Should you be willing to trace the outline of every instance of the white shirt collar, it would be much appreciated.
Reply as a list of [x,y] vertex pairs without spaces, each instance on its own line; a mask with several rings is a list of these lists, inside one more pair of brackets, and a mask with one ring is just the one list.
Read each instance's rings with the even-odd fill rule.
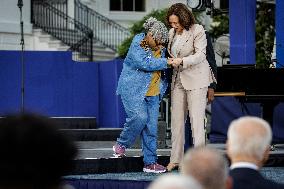
[[260,169],[258,167],[258,166],[252,163],[246,162],[236,162],[238,163],[233,163],[230,167],[231,170],[237,168],[248,168],[256,170]]

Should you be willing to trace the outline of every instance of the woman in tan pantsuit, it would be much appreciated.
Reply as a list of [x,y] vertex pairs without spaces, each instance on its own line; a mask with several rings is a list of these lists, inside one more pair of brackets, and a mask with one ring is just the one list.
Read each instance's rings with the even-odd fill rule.
[[184,150],[184,127],[187,114],[189,113],[190,120],[193,137],[194,146],[205,145],[205,126],[204,122],[206,103],[206,96],[208,87],[213,80],[215,80],[208,63],[206,59],[206,48],[207,42],[205,32],[203,26],[196,24],[192,13],[183,3],[177,3],[170,7],[167,13],[167,22],[172,27],[169,33],[169,39],[168,50],[171,56],[175,58],[173,64],[174,68],[173,72],[171,88],[171,122],[172,146],[170,162],[167,167],[168,171],[170,171],[177,167],[183,158]]

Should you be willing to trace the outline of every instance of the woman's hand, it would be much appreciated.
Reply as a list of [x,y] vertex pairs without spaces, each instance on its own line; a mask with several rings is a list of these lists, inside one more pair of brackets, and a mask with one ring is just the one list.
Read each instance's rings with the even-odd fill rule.
[[210,104],[214,99],[214,89],[212,88],[208,88],[208,91],[207,96],[208,100],[207,103]]
[[168,66],[169,65],[173,65],[173,58],[168,58],[167,61]]
[[183,63],[183,59],[181,58],[174,58],[172,64],[173,67],[177,67]]

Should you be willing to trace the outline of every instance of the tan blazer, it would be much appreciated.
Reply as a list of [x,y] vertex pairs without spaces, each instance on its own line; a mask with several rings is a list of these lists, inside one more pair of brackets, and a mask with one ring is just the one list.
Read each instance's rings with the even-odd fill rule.
[[[173,90],[174,85],[177,73],[180,68],[180,76],[181,82],[183,86],[186,90],[200,89],[201,88],[208,87],[213,81],[217,82],[216,81],[211,71],[208,63],[206,59],[206,48],[207,42],[205,32],[202,26],[198,24],[194,24],[188,31],[184,29],[184,30],[181,36],[180,44],[177,51],[177,57],[183,59],[183,66],[179,68],[174,68],[172,78],[172,82],[171,89]],[[173,27],[169,32],[169,37],[168,50],[172,55],[171,50],[175,33]]]

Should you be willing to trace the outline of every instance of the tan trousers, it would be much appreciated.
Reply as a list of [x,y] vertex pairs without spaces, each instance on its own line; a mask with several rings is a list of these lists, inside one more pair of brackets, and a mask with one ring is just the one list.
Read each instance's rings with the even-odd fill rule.
[[199,89],[191,90],[185,90],[182,85],[180,81],[179,77],[177,77],[173,90],[171,92],[171,122],[172,146],[170,162],[173,163],[179,163],[182,161],[184,153],[184,147],[185,141],[184,137],[185,135],[184,131],[185,127],[185,121],[187,117],[187,110],[189,114],[193,138],[194,146],[205,145],[205,126],[204,121],[205,115],[206,101],[207,101],[206,97],[208,88],[207,87]]

